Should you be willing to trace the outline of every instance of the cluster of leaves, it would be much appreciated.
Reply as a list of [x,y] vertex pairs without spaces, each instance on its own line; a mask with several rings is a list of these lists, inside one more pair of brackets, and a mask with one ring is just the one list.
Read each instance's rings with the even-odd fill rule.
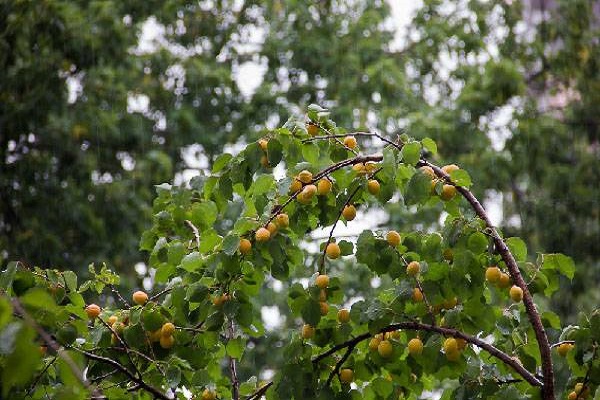
[[[17,397],[26,393],[36,399],[51,394],[59,398],[84,398],[90,391],[103,393],[110,398],[128,398],[131,391],[166,399],[169,391],[183,398],[183,389],[200,398],[297,399],[305,398],[368,399],[417,398],[424,390],[439,390],[445,398],[555,399],[540,369],[553,364],[543,351],[555,342],[567,361],[554,356],[557,366],[568,372],[557,380],[557,392],[583,399],[600,386],[600,358],[597,354],[600,313],[580,317],[579,325],[563,328],[559,318],[538,301],[539,315],[531,299],[542,300],[559,289],[559,275],[572,279],[575,267],[568,256],[541,253],[536,262],[529,261],[526,244],[517,237],[502,239],[471,195],[469,174],[453,165],[440,169],[422,156],[425,151],[435,155],[437,145],[430,139],[419,141],[403,134],[394,142],[373,133],[349,133],[330,120],[328,110],[315,105],[308,108],[308,121],[292,119],[237,155],[223,154],[214,163],[210,174],[194,177],[188,186],[158,185],[152,227],[142,237],[140,247],[148,252],[158,290],[152,297],[136,291],[132,304],[117,292],[118,277],[107,268],[91,269],[92,279],[79,287],[75,273],[33,269],[12,262],[2,276],[0,306],[2,397]],[[355,241],[334,239],[338,221],[353,225],[354,214],[343,211],[351,205],[360,212],[393,201],[414,212],[427,205],[442,203],[447,215],[440,233],[399,228],[399,237],[386,231],[362,230]],[[251,348],[271,335],[263,326],[258,294],[272,280],[285,282],[292,323],[279,342],[280,364],[266,366],[251,357]],[[386,282],[374,295],[351,302],[345,287],[355,269],[366,267],[369,276]],[[319,254],[311,254],[303,244],[314,229],[331,226],[329,237],[321,243]],[[87,290],[102,294],[109,290],[114,299],[99,307],[85,304],[83,295]],[[486,270],[496,267],[512,279],[513,289],[486,276]],[[382,153],[364,154],[359,151],[377,139],[385,142]],[[276,370],[272,382],[259,382],[261,373],[268,369]],[[252,375],[240,376],[238,365],[252,365]],[[372,337],[388,343],[380,349],[369,346]],[[332,183],[314,191],[310,187],[325,179]],[[285,175],[276,179],[272,168],[283,168]],[[499,248],[498,242],[508,245],[510,258]],[[38,352],[39,345],[48,346],[47,354]],[[411,345],[407,343],[417,338],[423,346]],[[350,136],[357,140],[339,140]]]

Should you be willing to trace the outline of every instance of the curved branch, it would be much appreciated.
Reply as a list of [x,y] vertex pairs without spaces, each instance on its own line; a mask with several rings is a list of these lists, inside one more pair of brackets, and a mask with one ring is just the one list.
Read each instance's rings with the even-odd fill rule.
[[[543,382],[542,399],[554,399],[554,374],[549,341],[531,294],[521,274],[517,263],[513,255],[493,224],[482,205],[471,192],[466,188],[455,185],[456,189],[467,201],[471,206],[475,212],[485,223],[490,233],[496,247],[503,260],[507,266],[510,274],[515,284],[523,290],[523,302],[529,319],[534,331],[540,352],[542,363]],[[442,169],[422,158],[417,165],[431,167],[437,175],[448,183],[453,184],[449,175],[445,173]]]
[[169,397],[167,396],[158,389],[148,384],[140,377],[138,377],[117,361],[109,358],[105,357],[80,349],[76,347],[72,347],[70,348],[82,354],[89,359],[105,363],[111,365],[124,374],[133,382],[134,382],[138,385],[145,390],[149,392],[156,398],[165,400],[169,400]]
[[[507,354],[495,347],[474,336],[469,335],[453,328],[442,327],[416,322],[409,321],[392,324],[380,330],[380,334],[400,329],[433,332],[457,338],[460,338],[486,351],[491,355],[497,358],[510,367],[526,381],[532,385],[538,387],[543,386],[539,379],[521,365],[519,361],[512,358]],[[340,350],[346,348],[354,347],[360,342],[368,339],[372,337],[372,333],[365,333],[343,343],[337,345],[316,357],[312,360],[313,364],[318,362]]]

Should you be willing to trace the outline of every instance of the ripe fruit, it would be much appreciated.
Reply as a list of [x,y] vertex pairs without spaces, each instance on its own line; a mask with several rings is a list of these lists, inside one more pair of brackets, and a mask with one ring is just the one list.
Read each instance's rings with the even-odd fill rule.
[[338,244],[333,242],[327,244],[326,249],[326,255],[331,259],[335,259],[339,258],[341,254],[341,250]]
[[161,337],[159,341],[160,346],[164,349],[170,349],[174,344],[175,340],[173,336],[172,335],[168,336],[162,336],[161,334]]
[[393,346],[391,342],[387,340],[382,340],[379,344],[377,349],[380,356],[384,358],[388,358],[392,355],[393,351]]
[[399,245],[401,241],[401,237],[399,233],[393,230],[387,233],[386,238],[387,242],[392,246],[395,247]]
[[465,339],[459,338],[455,338],[456,342],[457,342],[458,350],[461,351],[465,349],[467,345],[467,341]]
[[355,149],[357,145],[357,141],[355,137],[353,136],[346,136],[343,141],[344,145],[349,148],[351,149]]
[[91,304],[87,306],[85,310],[87,315],[89,319],[94,320],[100,314],[101,310],[99,306],[95,304]]
[[574,345],[570,343],[562,343],[557,347],[557,351],[560,356],[565,357],[570,350],[574,347]]
[[412,356],[416,356],[421,355],[421,354],[423,350],[423,345],[422,341],[418,338],[412,338],[408,343],[408,348],[409,352]]
[[132,295],[134,303],[138,304],[139,305],[143,305],[147,302],[148,298],[148,296],[145,292],[141,291],[137,291]]
[[326,290],[322,289],[321,288],[319,295],[319,301],[324,302],[327,300],[327,294]]
[[260,164],[265,168],[268,168],[270,166],[269,161],[267,155],[262,155],[260,160]]
[[322,196],[326,195],[330,193],[332,188],[332,184],[330,180],[325,178],[323,178],[318,181],[317,186],[317,194]]
[[304,324],[302,328],[302,336],[304,339],[308,339],[313,337],[315,332],[315,328],[312,326],[308,324]]
[[310,123],[311,124],[307,124],[307,128],[308,134],[312,136],[316,136],[317,135],[319,131],[319,127],[317,125]]
[[346,205],[342,211],[342,214],[347,221],[352,221],[356,216],[356,208],[352,205]]
[[453,352],[449,352],[445,353],[447,360],[454,362],[458,361],[460,357],[460,353],[459,351],[455,351]]
[[445,353],[449,353],[458,352],[458,344],[455,338],[450,337],[445,340],[443,344],[443,348]]
[[276,216],[276,221],[278,226],[284,228],[288,227],[289,225],[289,216],[285,213],[281,213]]
[[577,400],[578,396],[578,393],[574,391],[570,392],[568,396],[568,400]]
[[115,315],[113,315],[109,317],[107,321],[107,324],[112,327],[114,324],[118,319],[119,318]]
[[373,337],[370,341],[368,346],[371,351],[377,351],[378,349],[378,347],[381,341],[382,340],[376,337]]
[[161,333],[161,329],[157,329],[156,331],[150,332],[149,337],[150,342],[154,343],[155,342],[159,342],[161,337],[162,337]]
[[498,267],[494,266],[495,267],[489,267],[486,269],[485,276],[486,280],[491,283],[497,283],[500,279],[501,275],[501,271]]
[[515,285],[513,285],[509,291],[510,297],[514,302],[521,302],[523,298],[523,290],[519,287]]
[[175,330],[175,327],[173,323],[169,322],[168,322],[164,324],[163,325],[161,329],[161,336],[172,336]]
[[418,288],[414,288],[412,298],[414,302],[422,302],[423,300],[423,295],[422,291]]
[[337,318],[340,323],[348,323],[350,320],[350,311],[347,309],[340,309],[338,312]]
[[212,301],[215,306],[219,307],[229,300],[229,295],[225,294],[221,294],[223,295],[217,295],[213,297]]
[[364,164],[366,173],[372,174],[378,167],[378,164],[374,162],[368,162]]
[[327,288],[329,283],[329,279],[328,275],[324,274],[317,276],[315,280],[315,285],[321,289],[325,289]]
[[421,172],[427,175],[432,179],[436,178],[435,172],[434,171],[431,167],[427,166],[423,166],[418,169],[421,171]]
[[452,185],[444,184],[442,188],[442,191],[440,196],[442,200],[446,201],[450,200],[455,197],[456,193],[456,187]]
[[294,179],[290,186],[289,192],[291,193],[295,193],[301,190],[302,188],[302,182],[296,179]]
[[376,180],[372,179],[374,180],[369,180],[368,183],[367,187],[370,194],[371,193],[373,195],[377,195],[380,191],[380,183]]
[[417,275],[420,271],[420,263],[417,261],[413,261],[408,264],[406,271],[409,276],[413,276]]
[[388,337],[392,339],[399,340],[400,338],[400,332],[399,330],[395,330],[395,331],[388,332]]
[[267,229],[263,227],[262,227],[257,230],[255,234],[255,238],[257,242],[264,242],[269,240],[271,235],[271,232]]
[[576,392],[578,394],[582,392],[583,388],[583,383],[580,382],[576,384],[574,388],[574,392]]
[[251,242],[247,239],[243,238],[240,241],[239,245],[239,249],[240,253],[244,255],[248,254],[251,250],[252,244],[251,246]]
[[446,174],[450,175],[452,172],[457,170],[460,169],[457,165],[453,164],[449,164],[451,165],[446,165],[441,168]]
[[446,261],[451,262],[453,261],[453,250],[450,248],[445,248],[443,252],[443,257]]
[[[314,184],[309,184],[304,187],[302,191],[298,196],[298,200],[302,202],[308,203],[316,193],[317,192],[317,188]],[[300,196],[302,196],[302,199],[300,199]]]
[[276,224],[272,222],[269,222],[266,227],[268,231],[269,231],[271,236],[272,236],[277,232],[278,228]]
[[312,173],[311,172],[307,170],[302,170],[298,175],[297,179],[303,183],[305,183],[306,184],[311,182],[313,177]]
[[340,370],[340,374],[339,377],[341,382],[346,383],[350,383],[352,382],[354,377],[353,370],[348,368],[345,368]]
[[258,142],[259,145],[263,151],[267,151],[268,145],[268,140],[264,139],[260,139]]
[[210,389],[205,389],[202,394],[201,400],[215,400],[216,398],[216,393],[209,390]]
[[359,175],[363,175],[367,173],[367,171],[365,165],[362,163],[358,163],[353,165],[352,170],[358,174]]
[[498,281],[498,286],[501,288],[505,288],[509,287],[510,283],[510,277],[509,275],[505,273],[501,273],[500,277]]
[[325,302],[321,302],[319,303],[320,311],[321,315],[324,316],[328,314],[329,309],[329,305]]
[[457,297],[453,297],[452,299],[447,299],[443,301],[442,305],[444,309],[448,310],[453,308],[457,306],[458,301]]

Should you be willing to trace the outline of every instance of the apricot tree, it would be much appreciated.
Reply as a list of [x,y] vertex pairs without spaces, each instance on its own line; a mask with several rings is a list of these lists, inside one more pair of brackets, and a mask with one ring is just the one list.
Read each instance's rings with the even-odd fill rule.
[[[599,396],[600,372],[600,312],[580,316],[578,325],[563,327],[557,315],[547,309],[545,299],[560,288],[560,277],[573,278],[575,264],[562,254],[540,254],[532,261],[521,238],[506,238],[495,228],[483,207],[469,189],[472,183],[468,172],[455,165],[440,167],[431,162],[438,150],[432,139],[415,140],[405,133],[391,139],[373,132],[348,132],[330,120],[328,111],[312,104],[305,120],[292,119],[237,155],[223,154],[215,160],[210,174],[194,177],[188,186],[157,185],[153,225],[141,238],[141,249],[148,252],[156,287],[150,295],[140,290],[127,297],[118,292],[119,277],[106,267],[90,267],[91,279],[81,284],[73,272],[29,267],[19,262],[10,263],[0,278],[0,358],[2,397],[121,398],[276,399],[417,399],[426,391],[437,390],[442,398],[577,399]],[[355,241],[335,238],[339,223],[358,224],[356,214],[392,201],[401,203],[418,214],[421,207],[438,205],[445,213],[440,232],[360,229]],[[268,351],[283,353],[279,365],[269,365],[275,374],[266,381],[260,380],[261,358],[243,359],[270,334],[263,326],[258,297],[268,281],[283,282],[292,319],[278,346]],[[350,295],[345,290],[349,277],[361,270],[383,282],[375,296]],[[328,233],[316,254],[302,245],[314,229],[326,227]],[[240,364],[254,368],[255,375],[241,377],[239,370]],[[286,172],[276,180],[273,167]],[[86,297],[99,303],[86,305]]]

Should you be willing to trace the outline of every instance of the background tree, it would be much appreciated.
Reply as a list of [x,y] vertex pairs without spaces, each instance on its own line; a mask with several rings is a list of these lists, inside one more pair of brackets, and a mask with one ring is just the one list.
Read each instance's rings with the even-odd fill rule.
[[[576,325],[563,326],[544,301],[560,288],[559,275],[572,280],[576,269],[572,259],[561,254],[542,254],[535,263],[527,261],[528,247],[519,237],[502,237],[471,190],[471,174],[456,165],[435,165],[436,143],[428,137],[420,141],[403,134],[394,142],[376,133],[348,132],[329,119],[329,112],[314,104],[308,107],[308,121],[292,119],[234,156],[225,152],[215,160],[209,174],[193,178],[189,186],[158,185],[152,228],[144,233],[140,246],[149,252],[157,286],[151,295],[139,290],[124,297],[115,289],[120,277],[105,267],[90,270],[91,279],[80,284],[74,272],[34,269],[12,261],[0,278],[0,386],[3,397],[60,398],[144,398],[261,399],[379,399],[418,398],[428,389],[437,389],[443,398],[581,399],[600,394],[600,358],[597,353],[600,312],[580,315]],[[361,229],[356,243],[335,237],[340,224],[359,225],[355,212],[390,202],[414,213],[441,205],[446,214],[440,231]],[[278,281],[291,315],[289,325],[268,333],[260,316],[262,287]],[[325,226],[329,233],[314,252],[301,245],[309,232]],[[356,144],[358,135],[385,143],[380,153]],[[118,303],[86,304],[83,296],[95,297],[109,291]],[[280,357],[255,357],[258,349],[274,338],[277,344],[269,349]],[[374,291],[369,282],[377,277],[383,284]],[[275,166],[285,171],[279,179],[273,175]],[[358,275],[363,283],[352,288]]]
[[[401,128],[418,138],[433,137],[447,160],[456,160],[472,172],[478,197],[499,203],[503,212],[503,232],[522,236],[531,247],[546,251],[562,251],[572,254],[581,267],[571,291],[582,294],[580,301],[560,304],[561,315],[574,315],[576,307],[597,304],[597,292],[587,290],[598,270],[599,213],[597,100],[598,4],[586,1],[541,1],[544,11],[540,19],[533,2],[426,1],[413,18],[402,47],[395,44],[388,3],[381,1],[324,2],[309,6],[294,1],[200,2],[175,1],[123,4],[106,1],[80,2],[52,1],[30,3],[2,2],[2,84],[1,143],[2,171],[0,240],[4,262],[15,257],[32,264],[72,266],[84,271],[89,261],[104,261],[135,278],[131,266],[144,258],[134,247],[150,216],[152,185],[171,180],[176,173],[200,165],[193,152],[213,160],[225,143],[252,140],[312,102],[331,107],[337,123],[359,130],[375,130],[393,140]],[[240,92],[234,74],[249,61],[266,68],[260,85],[251,97]],[[161,34],[153,46],[138,47],[142,26],[150,17]],[[410,226],[418,221],[395,206],[388,206],[390,224]],[[436,226],[439,207],[422,211],[430,216],[420,222]],[[65,82],[79,82],[80,90],[70,96]],[[378,145],[368,138],[358,138],[363,144]]]

